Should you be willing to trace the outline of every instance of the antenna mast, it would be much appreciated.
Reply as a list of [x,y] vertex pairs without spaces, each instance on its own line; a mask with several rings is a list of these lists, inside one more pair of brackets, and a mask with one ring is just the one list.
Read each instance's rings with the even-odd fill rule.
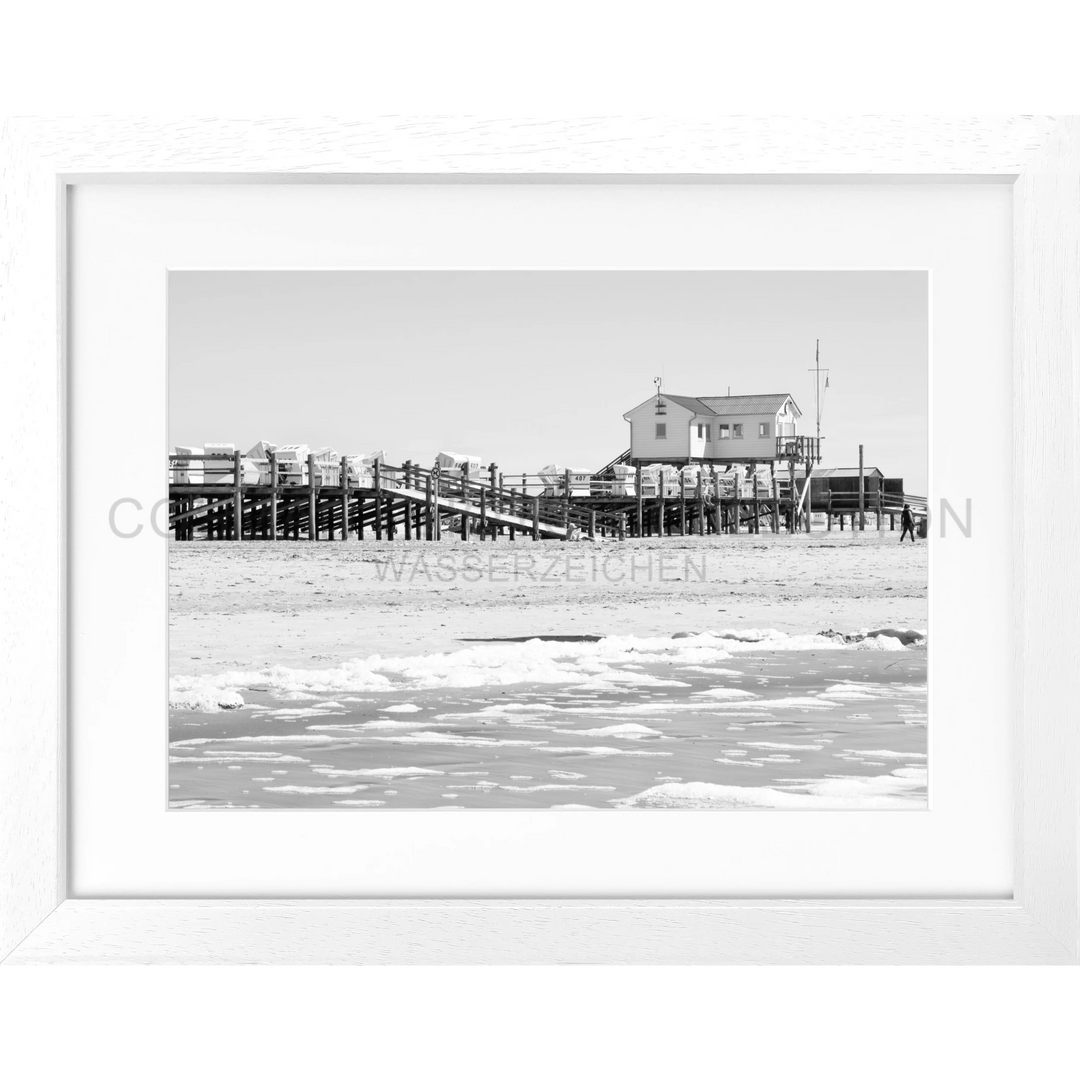
[[818,460],[821,461],[821,397],[822,393],[821,384],[821,374],[825,372],[825,389],[828,390],[828,367],[821,367],[821,338],[817,340],[814,349],[813,367],[809,368],[813,374],[814,403],[818,408]]
[[816,339],[815,362],[816,413],[816,437],[820,442],[821,407],[820,388],[820,339]]
[[820,378],[823,371],[826,375],[825,389],[827,390],[829,383],[828,376],[829,368],[820,368],[820,339],[816,339],[815,366],[812,370],[815,375],[816,430],[819,448],[821,435],[822,393]]

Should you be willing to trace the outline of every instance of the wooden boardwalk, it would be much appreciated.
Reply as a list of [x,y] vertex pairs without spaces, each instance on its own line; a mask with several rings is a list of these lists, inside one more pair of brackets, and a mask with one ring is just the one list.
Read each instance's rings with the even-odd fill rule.
[[394,468],[376,462],[369,476],[354,477],[349,465],[323,465],[310,456],[300,477],[308,482],[294,483],[291,475],[280,473],[272,454],[261,482],[247,482],[240,454],[171,455],[170,529],[177,540],[210,539],[366,539],[442,539],[453,528],[463,536],[570,540],[582,536],[619,538],[626,522],[618,513],[505,489],[492,471],[488,484],[466,475],[447,474],[408,463]]
[[247,540],[439,540],[451,535],[489,539],[571,540],[810,531],[814,515],[824,514],[826,527],[883,528],[886,520],[893,529],[901,507],[879,491],[872,506],[829,496],[827,505],[812,505],[805,483],[773,475],[767,490],[760,483],[700,474],[693,488],[676,481],[676,491],[665,490],[665,478],[645,485],[639,469],[631,491],[622,483],[589,477],[585,490],[575,488],[569,471],[564,478],[503,477],[492,464],[482,478],[463,469],[443,472],[409,463],[394,467],[377,460],[370,468],[357,468],[354,461],[326,464],[309,455],[307,461],[282,468],[272,452],[266,462],[246,461],[236,453],[170,455],[169,526],[175,540]]

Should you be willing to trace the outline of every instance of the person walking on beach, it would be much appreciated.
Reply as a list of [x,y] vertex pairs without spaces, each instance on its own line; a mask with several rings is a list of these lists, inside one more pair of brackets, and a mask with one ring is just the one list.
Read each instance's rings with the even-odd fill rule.
[[909,505],[905,504],[903,508],[901,519],[902,525],[902,532],[900,542],[902,543],[906,535],[910,534],[912,542],[915,542],[915,538],[914,518]]

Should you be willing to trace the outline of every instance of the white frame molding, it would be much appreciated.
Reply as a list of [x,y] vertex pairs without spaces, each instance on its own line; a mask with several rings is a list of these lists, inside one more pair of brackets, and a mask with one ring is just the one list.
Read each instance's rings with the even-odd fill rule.
[[[0,463],[4,505],[35,499],[43,472],[56,477],[56,503],[39,506],[33,529],[0,506],[0,957],[11,963],[905,963],[1076,963],[1080,949],[1080,766],[1077,729],[1080,566],[1073,549],[1080,529],[1080,503],[1060,497],[1080,490],[1076,417],[1080,411],[1080,117],[814,119],[731,117],[707,124],[637,119],[520,121],[389,118],[370,121],[289,121],[9,120],[0,143],[0,343],[5,378],[0,403]],[[73,182],[110,176],[150,181],[255,179],[324,182],[634,180],[696,182],[990,179],[1014,185],[1014,623],[1016,630],[1016,893],[1007,901],[190,900],[71,900],[67,895],[65,396],[66,187]],[[1055,500],[1055,528],[1042,527],[1039,509]]]

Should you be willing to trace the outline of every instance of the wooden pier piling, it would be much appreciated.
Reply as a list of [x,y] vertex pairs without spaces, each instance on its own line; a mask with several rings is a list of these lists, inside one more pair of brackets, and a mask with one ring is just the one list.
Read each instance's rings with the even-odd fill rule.
[[383,500],[382,491],[381,462],[377,457],[373,464],[374,478],[374,501],[373,520],[376,540],[382,540],[383,536],[382,513]]
[[[418,499],[414,507],[414,537],[419,538],[424,529],[424,508]],[[419,466],[414,465],[412,482],[410,486],[415,490],[420,490],[420,473]]]
[[858,497],[859,531],[865,531],[865,498],[864,475],[864,449],[863,444],[859,444],[859,488]]
[[[461,502],[464,506],[468,506],[468,464],[464,463],[461,467],[460,478]],[[468,513],[462,513],[461,520],[460,536],[463,541],[468,540]]]
[[231,539],[238,541],[242,540],[243,518],[242,471],[242,456],[240,451],[234,451],[233,460],[233,515]]
[[794,536],[796,523],[795,520],[795,504],[798,497],[798,491],[795,485],[795,458],[787,462],[787,473],[792,486],[791,492],[789,492],[788,501],[791,508],[787,516],[787,531]]
[[563,539],[568,541],[570,538],[570,511],[571,489],[571,471],[568,469],[564,471],[564,490],[563,523],[565,531]]
[[316,474],[314,454],[309,454],[307,458],[308,480],[308,541],[314,541],[318,539],[317,504],[316,487]]
[[340,506],[342,520],[341,527],[341,541],[347,541],[349,533],[349,493],[348,460],[344,455],[340,461],[340,485],[341,489]]
[[431,509],[428,516],[431,523],[431,540],[443,540],[443,515],[438,512],[438,489],[442,483],[442,471],[437,468],[427,475],[430,482],[434,477],[434,484],[432,484],[432,496]]
[[643,489],[642,466],[638,464],[635,470],[636,515],[636,530],[635,534],[637,538],[643,537],[644,520],[643,497]]
[[279,491],[279,479],[278,474],[276,452],[270,451],[268,457],[269,476],[271,492],[270,496],[269,525],[270,539],[276,541],[278,537]]

